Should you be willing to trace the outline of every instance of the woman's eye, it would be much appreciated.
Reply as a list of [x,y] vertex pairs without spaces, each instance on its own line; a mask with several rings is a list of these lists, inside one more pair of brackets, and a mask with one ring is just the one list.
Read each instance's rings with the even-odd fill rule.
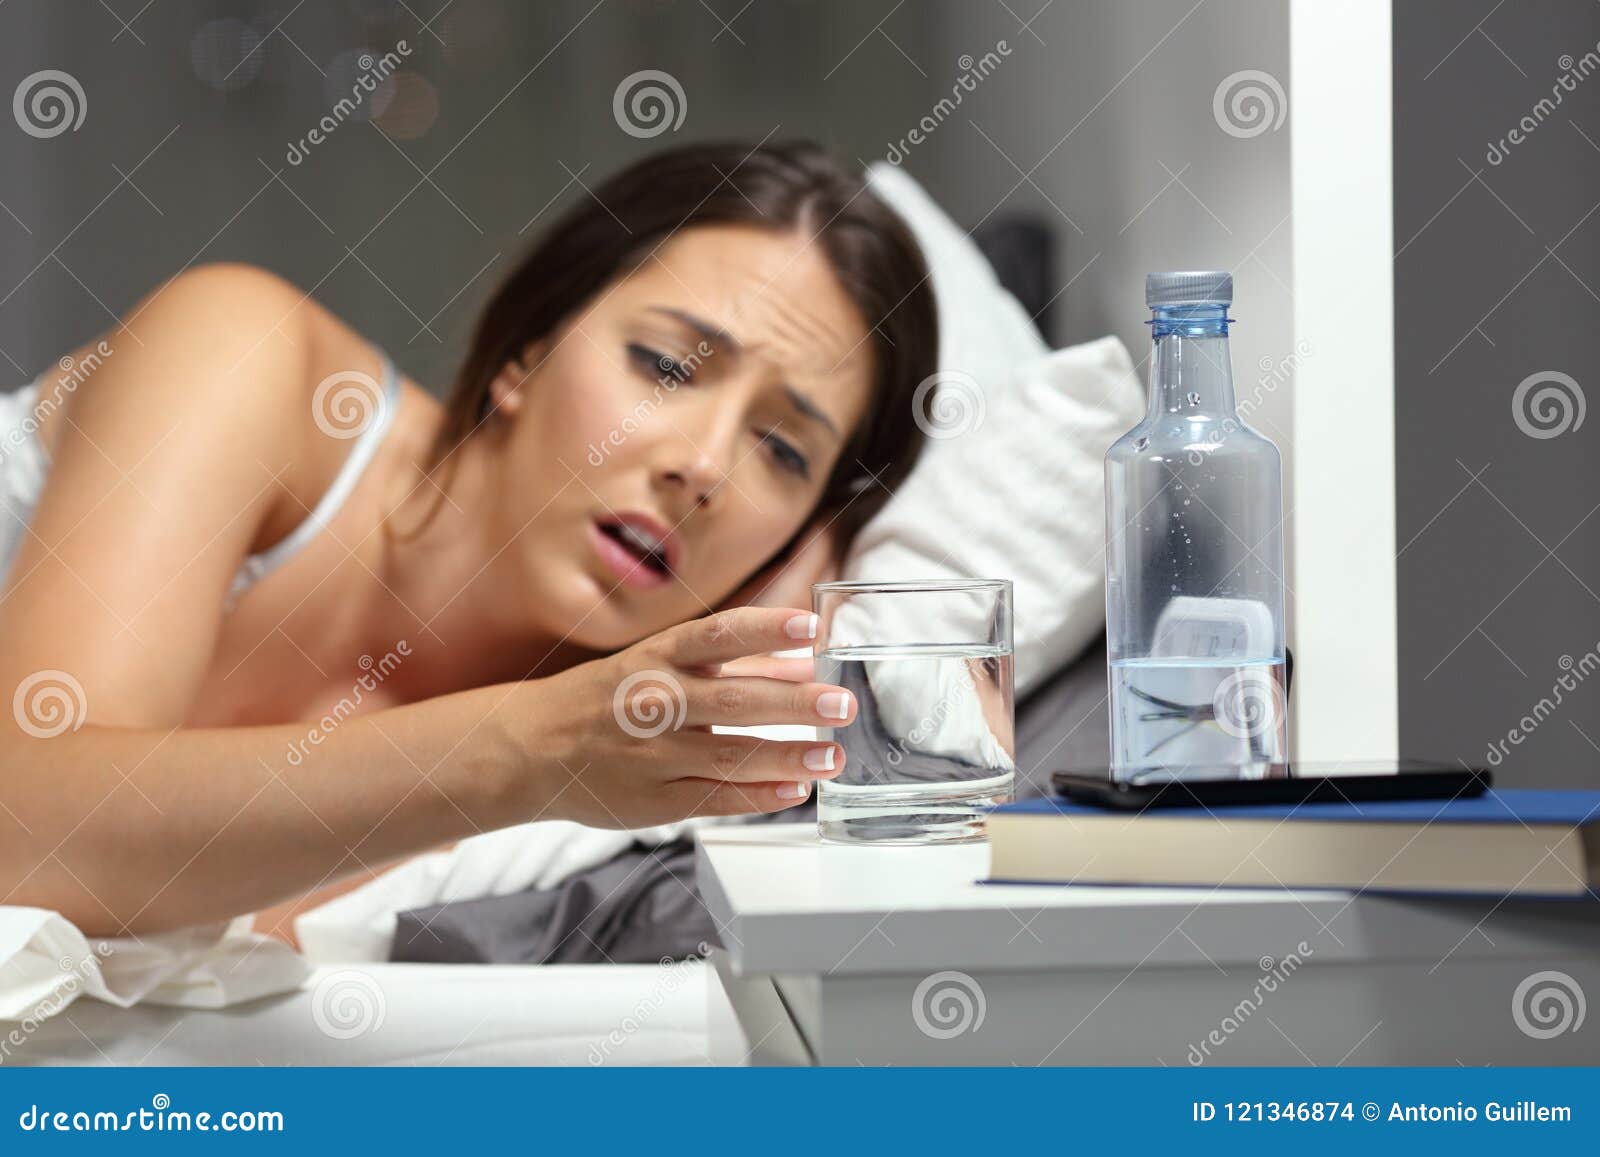
[[671,378],[679,382],[687,382],[693,377],[692,372],[686,365],[670,355],[636,343],[629,343],[627,348],[630,359],[638,369],[653,380]]
[[810,477],[809,460],[790,443],[780,437],[774,432],[769,432],[763,435],[763,442],[769,447],[774,459],[781,468],[788,470],[805,480]]

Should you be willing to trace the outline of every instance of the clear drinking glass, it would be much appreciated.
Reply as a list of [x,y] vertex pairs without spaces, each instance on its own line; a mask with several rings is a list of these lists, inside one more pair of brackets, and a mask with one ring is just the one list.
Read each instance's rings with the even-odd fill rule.
[[1007,580],[941,580],[886,583],[836,582],[813,586],[813,604],[820,621],[815,648],[817,680],[847,688],[857,699],[857,719],[846,727],[821,729],[821,737],[841,744],[848,755],[839,777],[818,783],[818,830],[823,841],[913,844],[983,840],[987,808],[1010,798],[1014,779],[1012,584]]

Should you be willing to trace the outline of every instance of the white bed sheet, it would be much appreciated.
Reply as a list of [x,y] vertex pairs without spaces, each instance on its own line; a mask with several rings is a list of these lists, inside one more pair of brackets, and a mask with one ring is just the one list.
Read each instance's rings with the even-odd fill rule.
[[713,969],[699,960],[649,965],[481,965],[364,964],[318,966],[299,991],[220,1010],[167,1008],[145,1005],[123,1010],[92,999],[79,1001],[38,1026],[20,1046],[4,1042],[4,1064],[158,1066],[247,1065],[414,1065],[691,1066],[711,1064],[707,998],[726,1000]]

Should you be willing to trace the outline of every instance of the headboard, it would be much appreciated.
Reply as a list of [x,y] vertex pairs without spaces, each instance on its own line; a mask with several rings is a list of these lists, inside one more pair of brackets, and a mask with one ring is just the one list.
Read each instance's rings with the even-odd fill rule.
[[1028,216],[1011,216],[982,224],[973,232],[973,239],[995,270],[1002,285],[1017,298],[1033,319],[1047,343],[1054,347],[1053,310],[1058,291],[1056,286],[1055,233],[1043,220]]

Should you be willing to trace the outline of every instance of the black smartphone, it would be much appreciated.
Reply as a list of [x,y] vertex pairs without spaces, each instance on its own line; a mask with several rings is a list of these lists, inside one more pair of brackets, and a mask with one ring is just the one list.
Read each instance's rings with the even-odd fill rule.
[[1110,770],[1058,771],[1051,776],[1056,793],[1077,804],[1128,811],[1167,807],[1219,807],[1375,800],[1451,799],[1481,795],[1493,782],[1487,770],[1409,760],[1331,763],[1271,763],[1240,766],[1187,766],[1180,769],[1151,768],[1119,771],[1120,779],[1112,780]]

